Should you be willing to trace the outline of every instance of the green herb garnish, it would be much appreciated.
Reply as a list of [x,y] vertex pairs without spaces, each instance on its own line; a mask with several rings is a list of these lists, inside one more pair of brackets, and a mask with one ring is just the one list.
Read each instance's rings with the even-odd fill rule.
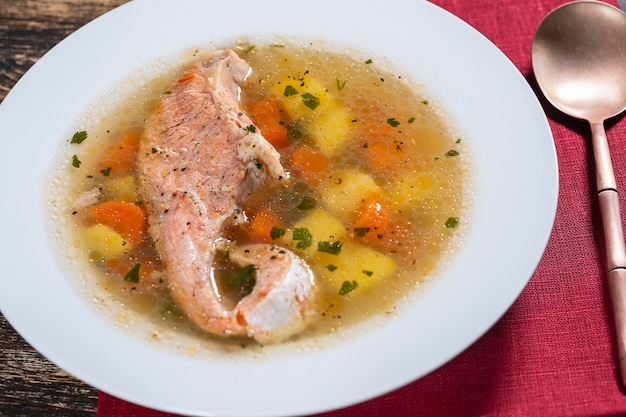
[[139,281],[139,272],[141,264],[137,263],[124,275],[124,280],[129,282],[138,283]]
[[108,177],[110,173],[112,168],[110,167],[105,168],[107,169],[100,170],[100,172],[103,176]]
[[316,203],[315,199],[308,197],[304,197],[297,207],[300,210],[309,210],[315,208],[316,204]]
[[325,267],[331,272],[332,272],[339,268],[338,267],[332,264],[330,264]]
[[369,277],[371,277],[373,275],[373,271],[366,270],[362,270],[363,273]]
[[275,227],[273,227],[270,232],[270,236],[272,240],[276,240],[285,235],[285,230]]
[[339,291],[339,295],[345,295],[351,292],[357,288],[358,288],[358,282],[353,280],[352,282],[348,281],[344,281]]
[[459,152],[455,150],[448,150],[450,151],[446,152],[445,156],[450,157],[454,157],[459,155]]
[[346,82],[346,80],[345,79],[342,83],[338,78],[336,79],[337,87],[338,91],[342,91],[345,86]]
[[77,156],[78,155],[73,155],[72,158],[72,166],[76,168],[79,168],[81,164],[81,162]]
[[312,236],[308,229],[304,228],[296,228],[293,230],[292,239],[298,242],[295,246],[299,249],[305,249],[312,245]]
[[76,131],[70,141],[71,144],[79,144],[86,140],[88,135],[86,131],[78,131],[77,133]]
[[342,245],[341,241],[329,242],[331,241],[322,241],[318,242],[318,247],[317,251],[320,252],[328,253],[330,254],[337,255],[341,252],[342,246]]
[[250,133],[254,133],[256,132],[256,128],[253,124],[247,126],[243,129]]
[[387,121],[388,124],[393,127],[397,127],[401,123],[394,118],[388,118]]
[[241,296],[245,296],[251,293],[256,283],[255,273],[258,267],[252,263],[241,268],[224,278],[223,282],[229,289],[238,291]]
[[446,220],[445,225],[445,227],[448,228],[453,228],[457,226],[459,222],[459,219],[454,217],[450,217]]
[[373,63],[373,60],[371,59],[367,59],[365,62],[365,64],[369,64],[368,65]]
[[301,95],[303,104],[307,107],[312,110],[316,110],[315,109],[320,103],[319,99],[313,95],[307,92],[306,92]]
[[411,124],[415,122],[416,118],[415,120],[415,117],[412,117],[408,119],[407,122],[407,123]]
[[285,97],[293,96],[298,94],[298,92],[293,86],[289,85],[288,84],[285,88],[284,93],[283,93]]
[[356,227],[353,229],[357,237],[364,237],[370,230],[370,228],[368,227]]

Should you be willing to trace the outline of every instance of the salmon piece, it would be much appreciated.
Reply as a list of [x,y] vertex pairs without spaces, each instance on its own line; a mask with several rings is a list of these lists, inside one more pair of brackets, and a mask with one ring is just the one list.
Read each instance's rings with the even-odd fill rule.
[[[270,245],[256,245],[242,249],[224,240],[225,229],[243,220],[241,206],[264,181],[286,181],[287,177],[276,151],[263,137],[258,129],[251,129],[252,122],[240,109],[238,104],[239,86],[249,72],[249,65],[230,50],[217,50],[204,55],[182,75],[160,99],[144,130],[138,156],[140,194],[147,208],[149,230],[164,263],[171,291],[177,303],[197,325],[210,333],[228,335],[247,335],[262,343],[278,342],[303,329],[311,313],[314,284],[310,269],[303,260],[287,250]],[[214,264],[217,250],[227,246],[234,262],[255,264],[256,283],[251,293],[241,299],[234,308],[227,308],[223,302],[216,281]]]

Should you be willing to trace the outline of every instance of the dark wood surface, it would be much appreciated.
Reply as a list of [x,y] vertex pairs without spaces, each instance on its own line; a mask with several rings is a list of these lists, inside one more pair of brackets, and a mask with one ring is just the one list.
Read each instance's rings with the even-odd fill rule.
[[[21,417],[42,416],[51,417],[96,416],[97,391],[66,373],[44,358],[23,340],[0,313],[0,417]],[[46,52],[68,35],[88,22],[129,0],[0,0],[0,101],[2,101],[21,76]]]

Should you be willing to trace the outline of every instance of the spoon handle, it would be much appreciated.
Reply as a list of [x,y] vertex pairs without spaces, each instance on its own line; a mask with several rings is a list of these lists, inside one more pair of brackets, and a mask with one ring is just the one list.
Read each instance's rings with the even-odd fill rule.
[[605,240],[608,274],[609,288],[613,310],[616,333],[620,372],[622,385],[626,387],[626,251],[623,233],[616,181],[614,175],[606,134],[602,123],[591,123],[592,139],[596,169],[596,183]]
[[626,268],[626,246],[624,241],[618,195],[608,143],[603,123],[591,123],[593,149],[594,153],[596,170],[596,184],[605,239],[607,263],[608,271],[618,268]]

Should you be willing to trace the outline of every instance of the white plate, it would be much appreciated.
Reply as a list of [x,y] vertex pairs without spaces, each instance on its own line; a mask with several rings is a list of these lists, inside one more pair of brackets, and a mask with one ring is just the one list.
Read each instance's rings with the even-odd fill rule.
[[[464,350],[494,324],[519,295],[538,264],[550,234],[556,208],[558,181],[555,151],[547,121],[531,89],[512,64],[489,41],[459,19],[425,1],[401,0],[383,5],[377,0],[344,0],[329,4],[292,2],[285,0],[240,0],[234,3],[196,0],[135,0],[88,24],[55,47],[22,78],[0,106],[0,188],[4,194],[0,210],[0,306],[7,319],[28,342],[57,365],[95,387],[132,402],[170,412],[202,416],[271,416],[307,414],[343,407],[381,395],[428,374]],[[163,349],[119,329],[79,295],[57,262],[47,232],[43,198],[48,170],[60,146],[87,108],[110,87],[161,57],[170,57],[190,48],[216,45],[242,37],[281,35],[348,45],[374,58],[386,58],[396,68],[422,82],[453,117],[473,152],[475,167],[475,199],[465,243],[439,278],[397,317],[372,330],[322,348],[230,360],[217,360],[205,355],[184,355],[175,350]]]

